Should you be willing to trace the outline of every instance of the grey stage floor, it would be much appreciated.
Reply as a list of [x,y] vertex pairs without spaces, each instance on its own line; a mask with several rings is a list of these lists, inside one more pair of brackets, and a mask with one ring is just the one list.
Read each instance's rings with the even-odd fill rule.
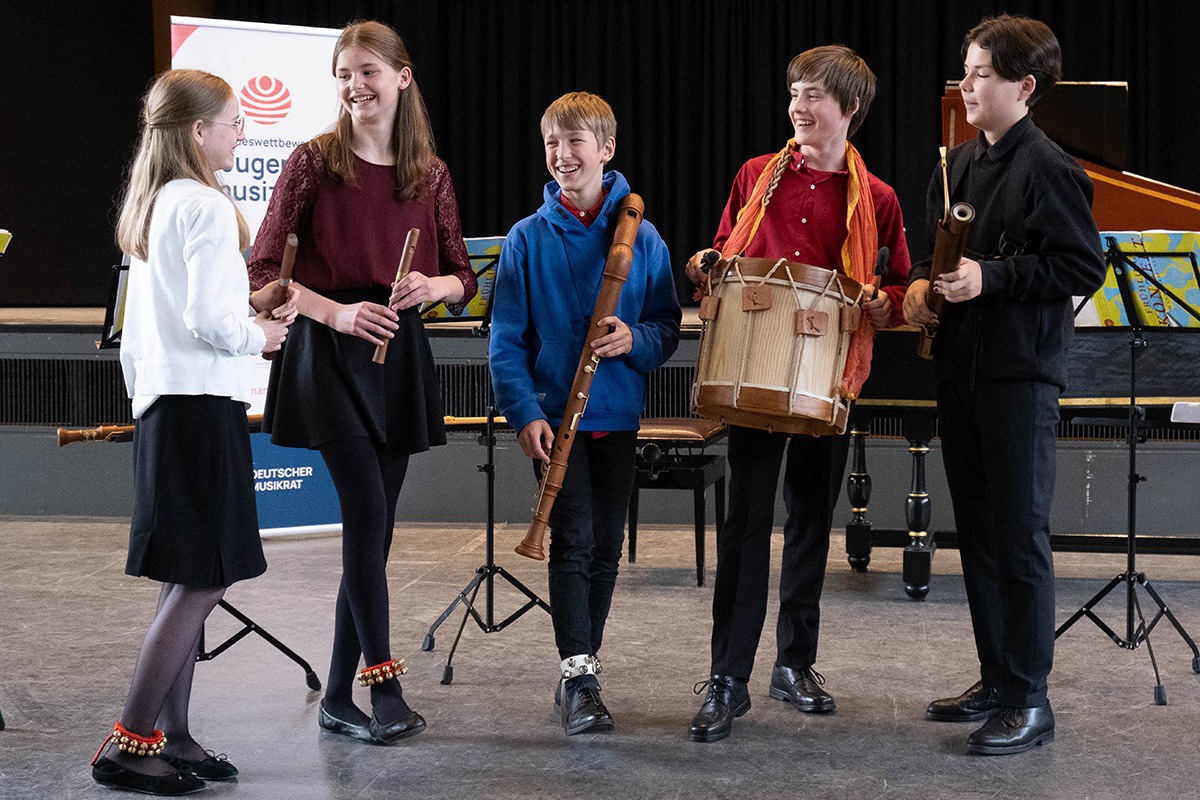
[[[836,536],[826,589],[819,664],[839,705],[831,717],[808,716],[766,697],[765,680],[773,659],[774,626],[765,631],[752,688],[753,708],[725,742],[707,745],[688,742],[686,727],[698,704],[691,687],[706,677],[711,587],[696,588],[688,528],[642,526],[637,565],[624,565],[603,652],[605,697],[618,723],[614,734],[565,738],[552,710],[556,664],[548,615],[535,609],[502,632],[484,635],[471,623],[456,658],[453,685],[438,683],[458,616],[441,628],[433,652],[419,650],[426,630],[484,560],[481,528],[424,526],[401,529],[391,563],[393,652],[410,660],[405,694],[430,723],[426,734],[386,749],[319,733],[315,719],[320,694],[306,689],[301,670],[254,635],[197,669],[192,716],[195,735],[241,767],[240,783],[213,786],[202,795],[237,798],[475,798],[940,797],[1183,798],[1200,796],[1200,677],[1191,672],[1191,652],[1164,620],[1152,639],[1171,704],[1153,705],[1154,678],[1146,650],[1121,650],[1086,619],[1061,638],[1051,685],[1059,736],[1051,745],[1015,757],[970,757],[963,750],[971,726],[925,722],[922,717],[927,700],[963,689],[977,678],[956,551],[939,552],[933,589],[925,603],[907,600],[900,584],[900,551],[879,549],[867,575],[849,571]],[[127,525],[121,520],[0,518],[0,709],[9,727],[0,733],[0,798],[89,798],[114,796],[91,782],[87,763],[120,710],[140,640],[154,606],[156,585],[122,576]],[[330,537],[267,542],[270,569],[262,578],[233,587],[226,598],[309,660],[324,681],[340,541]],[[1193,557],[1148,556],[1139,563],[1186,627],[1200,632],[1200,563]],[[1060,621],[1124,567],[1123,556],[1058,554]],[[510,552],[522,532],[510,525],[499,530],[499,562],[542,595],[546,568]],[[1115,595],[1101,607],[1102,616],[1123,632],[1123,598]],[[520,595],[500,583],[495,597],[498,618],[517,606]],[[237,629],[219,609],[209,625],[209,644]]]

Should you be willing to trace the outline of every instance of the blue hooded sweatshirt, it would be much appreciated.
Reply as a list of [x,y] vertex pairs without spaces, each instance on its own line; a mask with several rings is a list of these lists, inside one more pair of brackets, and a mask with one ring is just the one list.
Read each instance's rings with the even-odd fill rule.
[[[631,191],[622,174],[612,170],[602,177],[607,196],[595,222],[589,227],[561,206],[559,185],[553,180],[544,187],[544,203],[535,214],[518,222],[509,233],[502,248],[494,287],[489,354],[490,372],[499,409],[516,432],[532,422],[543,418],[556,430],[561,421],[599,293],[618,203]],[[668,250],[655,228],[644,219],[639,227],[629,276],[622,289],[615,315],[632,329],[632,350],[620,356],[601,359],[590,390],[587,407],[578,429],[585,431],[637,431],[644,402],[644,374],[664,363],[677,348],[681,315]]]

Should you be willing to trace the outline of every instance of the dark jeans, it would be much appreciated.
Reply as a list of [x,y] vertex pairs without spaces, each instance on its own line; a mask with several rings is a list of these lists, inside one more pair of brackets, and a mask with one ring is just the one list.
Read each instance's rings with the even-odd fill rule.
[[963,573],[984,685],[999,688],[1001,704],[1020,707],[1040,706],[1046,702],[1047,678],[1052,666],[1055,626],[1055,592],[1049,521],[1055,482],[1056,426],[1059,419],[1059,387],[1039,382],[978,382],[972,390],[966,383],[950,382],[939,384],[938,407],[945,470],[953,502]]
[[749,680],[766,613],[775,494],[785,450],[784,496],[786,511],[777,634],[778,664],[798,669],[811,666],[816,660],[820,615],[819,605],[825,573],[834,508],[839,496],[848,453],[849,435],[819,437],[782,434],[731,426],[728,440],[729,484],[728,513],[717,542],[718,555],[713,604],[712,673]]
[[[581,654],[597,654],[600,648],[617,576],[624,538],[624,526],[634,479],[637,435],[635,431],[619,431],[594,439],[588,434],[579,435],[572,448],[564,481],[550,514],[549,595],[556,644],[562,659]],[[542,463],[534,462],[535,473],[540,481]]]

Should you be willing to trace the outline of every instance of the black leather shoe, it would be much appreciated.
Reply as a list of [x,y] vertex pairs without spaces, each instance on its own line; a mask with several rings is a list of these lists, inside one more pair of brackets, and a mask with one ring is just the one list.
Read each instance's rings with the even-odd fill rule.
[[825,678],[810,667],[798,670],[776,664],[773,670],[769,692],[771,698],[790,702],[803,712],[812,713],[828,713],[835,710],[836,705],[833,697],[822,688]]
[[561,695],[561,708],[562,722],[566,735],[573,735],[586,732],[604,732],[612,730],[614,726],[613,718],[601,700],[599,682],[591,675],[581,675],[563,682],[565,688]]
[[732,720],[745,714],[750,710],[751,702],[746,682],[734,677],[713,674],[708,681],[698,683],[693,690],[698,695],[707,690],[706,697],[700,709],[693,719],[689,731],[690,740],[698,742],[714,742],[727,737],[731,733]]
[[380,723],[373,715],[368,726],[371,739],[378,744],[389,744],[421,733],[426,727],[426,720],[419,714],[409,708],[408,712],[395,721],[385,724]]
[[107,787],[160,796],[175,796],[193,793],[205,788],[204,781],[191,774],[190,768],[184,767],[177,768],[175,772],[164,775],[151,775],[135,772],[121,766],[107,758],[99,758],[93,766],[92,775],[94,781]]
[[970,754],[997,755],[1020,753],[1053,740],[1055,723],[1051,706],[1047,702],[1044,706],[1023,708],[1003,707],[990,718],[984,725],[969,736],[967,750]]
[[318,721],[319,727],[334,734],[343,735],[367,742],[375,742],[368,725],[358,725],[338,719],[327,712],[322,705],[319,710]]
[[927,706],[926,720],[955,722],[974,721],[988,718],[1000,708],[997,689],[984,687],[981,680],[975,684],[958,697],[935,700]]
[[234,779],[239,773],[238,769],[229,761],[225,755],[218,755],[207,750],[207,757],[197,761],[191,761],[165,754],[161,756],[174,767],[187,767],[197,777],[205,781],[222,781]]

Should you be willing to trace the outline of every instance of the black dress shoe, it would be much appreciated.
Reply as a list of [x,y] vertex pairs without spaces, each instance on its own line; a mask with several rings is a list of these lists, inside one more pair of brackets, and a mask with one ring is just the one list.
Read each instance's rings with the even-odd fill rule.
[[204,781],[193,775],[188,767],[177,768],[175,772],[164,775],[151,775],[135,772],[121,766],[107,758],[99,758],[93,766],[92,775],[94,781],[107,787],[160,796],[175,796],[193,793],[205,788]]
[[793,703],[800,711],[811,713],[828,713],[835,710],[836,705],[833,697],[822,688],[825,678],[810,667],[799,670],[777,664],[773,669],[769,693],[769,697]]
[[998,755],[1020,753],[1053,740],[1055,723],[1051,706],[1047,702],[1044,706],[1023,708],[1003,707],[997,712],[979,729],[969,736],[967,750],[971,754]]
[[610,731],[614,728],[613,718],[601,700],[599,683],[593,675],[580,675],[562,682],[564,689],[561,694],[561,713],[564,730],[568,736],[586,732],[596,733]]
[[238,769],[224,756],[207,751],[207,757],[201,760],[191,761],[165,754],[161,756],[174,767],[187,767],[197,777],[205,781],[222,781],[234,779],[239,773]]
[[334,734],[343,735],[366,742],[375,742],[368,725],[359,725],[341,720],[328,713],[322,705],[319,710],[318,721],[319,727]]
[[389,744],[421,733],[426,727],[426,720],[415,711],[409,710],[398,719],[386,724],[381,723],[373,715],[368,726],[371,739],[378,744]]
[[707,694],[700,709],[693,719],[689,731],[690,740],[700,742],[715,742],[728,736],[731,732],[732,720],[743,715],[750,710],[751,702],[746,682],[734,677],[713,674],[709,680],[696,685],[694,692],[699,695],[707,689]]
[[955,722],[974,721],[988,718],[1000,708],[997,689],[984,687],[981,680],[975,684],[958,697],[935,700],[927,706],[926,719],[930,720]]

